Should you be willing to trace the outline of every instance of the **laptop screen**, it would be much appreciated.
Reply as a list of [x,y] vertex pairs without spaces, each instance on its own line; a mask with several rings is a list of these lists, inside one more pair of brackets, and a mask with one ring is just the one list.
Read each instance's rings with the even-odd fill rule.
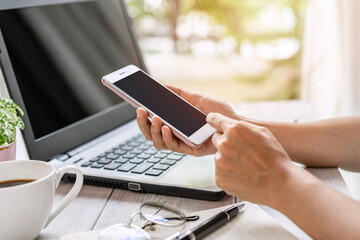
[[[58,4],[6,9],[0,11],[0,27],[3,40],[26,112],[26,117],[29,121],[25,128],[30,128],[34,141],[38,141],[64,129],[70,128],[75,124],[113,109],[120,104],[121,99],[101,84],[100,77],[129,64],[133,64],[143,68],[142,62],[137,51],[137,46],[130,31],[123,7],[117,0],[104,0],[102,1],[74,1]],[[87,136],[88,140],[94,136]],[[78,134],[75,130],[72,134]],[[13,89],[9,89],[12,94]]]

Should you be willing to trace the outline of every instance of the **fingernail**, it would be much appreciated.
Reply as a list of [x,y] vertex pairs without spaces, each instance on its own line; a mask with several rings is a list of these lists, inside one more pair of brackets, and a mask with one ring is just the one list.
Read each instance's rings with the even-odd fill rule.
[[165,132],[164,128],[161,128],[162,135],[165,135]]

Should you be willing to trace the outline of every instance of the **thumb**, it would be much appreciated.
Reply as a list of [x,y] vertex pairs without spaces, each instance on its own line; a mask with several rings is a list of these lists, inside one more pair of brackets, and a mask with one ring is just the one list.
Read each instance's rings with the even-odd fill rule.
[[221,114],[217,113],[209,113],[207,116],[206,120],[209,125],[210,125],[214,128],[221,132],[224,132],[227,128],[229,125],[233,120]]

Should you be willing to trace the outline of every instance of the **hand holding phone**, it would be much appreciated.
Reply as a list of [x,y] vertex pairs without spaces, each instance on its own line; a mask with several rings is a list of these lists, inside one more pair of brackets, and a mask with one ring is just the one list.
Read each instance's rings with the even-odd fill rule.
[[127,101],[135,107],[142,107],[148,112],[150,116],[159,116],[162,120],[164,125],[168,126],[175,135],[189,146],[193,148],[199,148],[216,130],[206,123],[206,115],[169,89],[152,78],[147,74],[135,66],[130,65],[103,77],[102,83]]

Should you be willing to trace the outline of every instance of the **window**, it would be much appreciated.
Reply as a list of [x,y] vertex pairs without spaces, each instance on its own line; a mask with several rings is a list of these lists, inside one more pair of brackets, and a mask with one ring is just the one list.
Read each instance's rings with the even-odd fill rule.
[[299,98],[300,67],[303,19],[303,13],[305,9],[306,0],[203,0],[127,0],[129,13],[133,18],[139,41],[149,71],[155,78],[163,83],[202,93],[230,102],[293,99]]

